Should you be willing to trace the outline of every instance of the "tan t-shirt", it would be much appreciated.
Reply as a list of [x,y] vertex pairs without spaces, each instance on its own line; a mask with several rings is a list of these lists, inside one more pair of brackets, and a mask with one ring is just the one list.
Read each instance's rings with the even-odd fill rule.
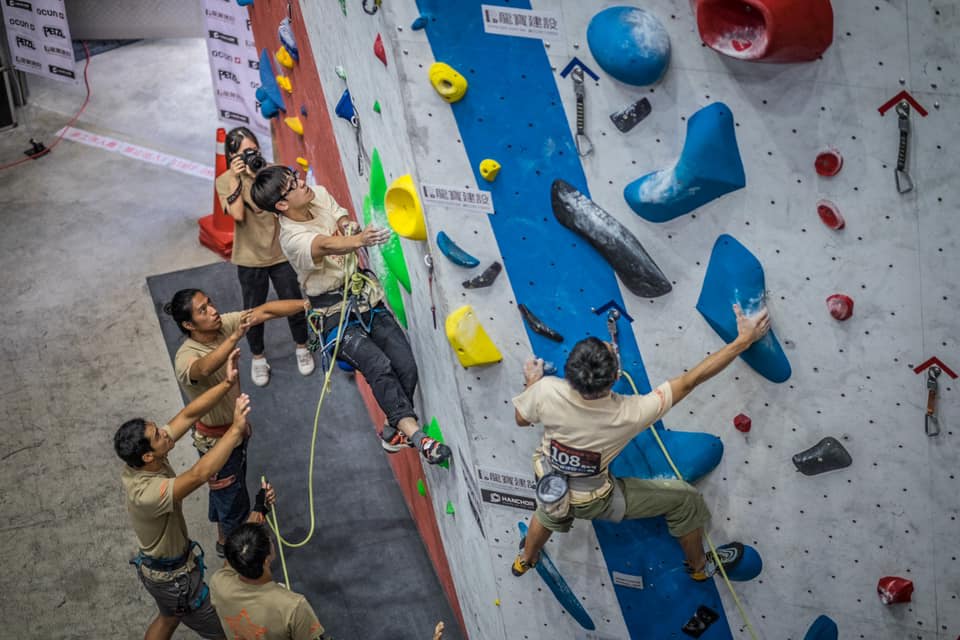
[[[207,377],[197,380],[191,380],[189,373],[192,363],[214,351],[218,347],[238,328],[241,318],[241,312],[232,312],[221,315],[222,325],[216,340],[209,343],[201,343],[188,337],[176,352],[174,363],[176,376],[181,388],[191,402],[211,388],[226,379],[226,363]],[[225,425],[232,423],[236,399],[240,394],[239,384],[235,384],[224,396],[200,421],[205,425],[213,427]]]
[[[280,242],[283,252],[296,272],[301,288],[309,297],[332,291],[342,291],[345,276],[352,276],[354,260],[347,261],[347,255],[328,255],[323,257],[318,264],[314,261],[311,249],[312,240],[319,234],[331,236],[340,235],[337,223],[340,218],[349,214],[340,206],[323,186],[313,186],[315,196],[308,207],[313,218],[304,222],[294,221],[284,216],[280,216]],[[367,298],[371,307],[383,300],[383,289],[377,281],[366,289]],[[340,309],[340,303],[324,308],[325,313],[332,313]],[[345,266],[351,265],[350,273],[346,273]]]
[[513,404],[522,417],[532,423],[542,423],[544,427],[542,442],[534,454],[535,469],[539,471],[541,457],[548,457],[553,468],[572,476],[598,475],[606,472],[611,462],[637,434],[662,417],[672,407],[672,392],[669,382],[665,382],[648,394],[623,396],[615,393],[603,398],[591,400],[584,399],[566,380],[548,375],[529,387],[521,394],[513,398]]
[[[279,264],[286,261],[279,243],[279,228],[275,214],[257,208],[250,195],[253,179],[245,174],[241,174],[241,198],[244,204],[244,222],[235,221],[234,239],[231,257],[231,262],[239,266],[254,267],[265,267]],[[228,196],[232,194],[230,171],[220,175],[215,182],[215,187],[222,206],[226,209]]]
[[176,475],[169,463],[165,461],[162,470],[153,472],[126,466],[121,476],[127,498],[127,508],[142,552],[151,557],[168,559],[180,557],[187,551],[189,540],[186,524],[182,512],[182,505],[173,501],[173,490]]
[[275,582],[258,585],[242,582],[234,569],[228,565],[213,574],[209,581],[211,599],[223,627],[229,637],[238,640],[317,640],[323,635],[324,629],[304,596],[287,590]]

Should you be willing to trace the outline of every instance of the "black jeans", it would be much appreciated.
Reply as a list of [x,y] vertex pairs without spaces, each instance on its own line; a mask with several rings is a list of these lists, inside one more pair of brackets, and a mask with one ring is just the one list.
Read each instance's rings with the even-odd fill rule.
[[[375,310],[362,314],[363,323],[370,326],[369,333],[355,322],[356,316],[347,319],[351,324],[344,329],[338,356],[362,374],[370,386],[374,396],[387,418],[388,423],[395,428],[402,418],[417,418],[413,401],[413,395],[418,383],[418,371],[411,347],[406,335],[389,310],[381,303]],[[323,330],[325,343],[338,324],[340,316],[338,311],[326,317]]]
[[[266,303],[271,280],[278,299],[302,299],[303,295],[300,289],[296,274],[288,261],[268,267],[237,267],[242,294],[244,309],[250,309]],[[307,343],[307,328],[305,313],[297,313],[287,318],[291,333],[295,342],[302,345]],[[247,331],[246,336],[251,351],[255,356],[264,352],[264,328],[261,324],[252,327]]]

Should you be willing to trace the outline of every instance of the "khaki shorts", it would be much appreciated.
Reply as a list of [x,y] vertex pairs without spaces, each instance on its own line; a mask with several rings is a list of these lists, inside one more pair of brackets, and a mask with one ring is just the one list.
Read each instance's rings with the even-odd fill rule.
[[[706,525],[711,515],[700,493],[688,483],[678,480],[649,480],[627,477],[614,479],[623,491],[626,504],[624,519],[637,519],[664,516],[671,535],[678,538]],[[613,497],[612,491],[608,496],[586,503],[572,505],[571,512],[566,518],[557,519],[549,516],[538,507],[534,515],[544,527],[553,532],[568,532],[575,519],[594,520],[606,511]]]

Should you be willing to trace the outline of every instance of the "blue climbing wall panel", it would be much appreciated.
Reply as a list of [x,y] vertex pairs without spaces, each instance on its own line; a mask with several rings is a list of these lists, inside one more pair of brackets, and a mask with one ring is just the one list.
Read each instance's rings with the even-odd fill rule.
[[[568,339],[561,345],[529,331],[529,341],[540,358],[563,364],[572,344],[586,335],[607,336],[605,318],[590,311],[612,300],[624,306],[614,271],[588,243],[557,223],[551,212],[550,189],[553,179],[562,178],[587,195],[589,191],[550,66],[541,41],[484,33],[480,2],[464,1],[419,0],[420,14],[432,16],[426,31],[435,58],[456,68],[470,82],[466,98],[451,106],[478,184],[484,184],[477,169],[482,158],[497,158],[504,167],[497,179],[487,187],[493,194],[496,213],[489,219],[518,303],[526,304],[538,317]],[[714,582],[695,583],[683,572],[681,549],[669,535],[662,519],[618,523],[593,523],[608,570],[643,576],[645,589],[614,587],[631,638],[669,638],[675,635],[697,607],[704,604],[720,612],[724,611]],[[651,473],[662,476],[662,463],[651,463],[648,442],[632,442],[612,466],[616,475],[646,477]],[[651,389],[634,336],[629,330],[620,332],[623,365],[631,372],[643,393]],[[702,637],[706,640],[732,638],[726,618],[721,617]],[[707,456],[716,456],[716,439],[705,436],[700,440]],[[530,8],[529,2],[510,2],[510,8]],[[620,381],[618,392],[629,392],[625,382]]]

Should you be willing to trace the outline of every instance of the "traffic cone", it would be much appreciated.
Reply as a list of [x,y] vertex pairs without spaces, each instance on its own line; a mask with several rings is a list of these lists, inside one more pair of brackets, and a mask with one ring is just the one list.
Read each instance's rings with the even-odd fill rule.
[[[231,257],[234,233],[234,219],[223,211],[215,188],[214,187],[213,202],[213,213],[199,219],[199,242],[228,260]],[[226,130],[222,128],[217,128],[217,145],[215,163],[215,175],[218,177],[228,169],[225,156],[225,144]]]

